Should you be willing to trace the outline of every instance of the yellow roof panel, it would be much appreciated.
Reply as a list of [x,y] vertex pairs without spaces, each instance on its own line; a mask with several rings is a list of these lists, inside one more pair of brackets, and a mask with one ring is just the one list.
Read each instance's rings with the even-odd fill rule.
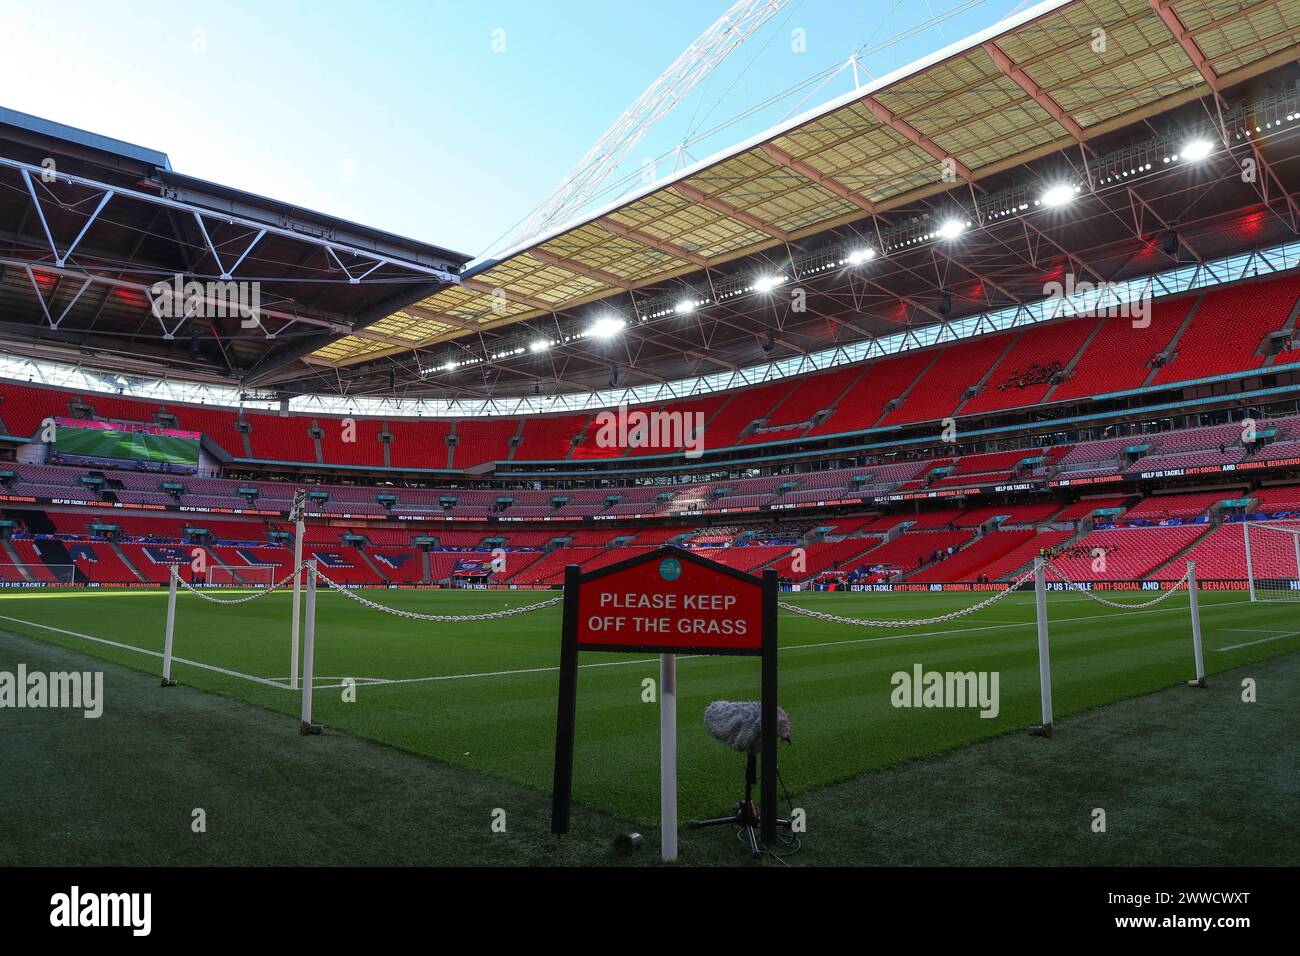
[[[769,137],[770,150],[756,145],[724,155],[601,214],[542,239],[473,275],[473,286],[448,287],[370,328],[387,342],[351,335],[316,351],[313,359],[346,364],[410,343],[426,344],[504,325],[657,282],[678,274],[870,214],[873,203],[885,211],[943,185],[940,156],[954,156],[975,178],[1061,140],[1075,123],[1085,137],[1098,124],[1151,113],[1162,100],[1205,88],[1204,78],[1169,26],[1148,0],[1075,0],[877,88],[872,85]],[[1300,46],[1300,0],[1171,0],[1171,9],[1217,75],[1247,78],[1270,56]],[[1006,75],[993,53],[1011,61]],[[1058,109],[1068,117],[1063,124],[1051,116]]]

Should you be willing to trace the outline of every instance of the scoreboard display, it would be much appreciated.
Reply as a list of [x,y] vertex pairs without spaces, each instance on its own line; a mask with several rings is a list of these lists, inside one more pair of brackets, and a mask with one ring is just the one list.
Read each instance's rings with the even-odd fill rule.
[[60,458],[96,461],[121,461],[192,468],[198,466],[201,433],[167,428],[153,424],[86,420],[56,417],[53,450]]

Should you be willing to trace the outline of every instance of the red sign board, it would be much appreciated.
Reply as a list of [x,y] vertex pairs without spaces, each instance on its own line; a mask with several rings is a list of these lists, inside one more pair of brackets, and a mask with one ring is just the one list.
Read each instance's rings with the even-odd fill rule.
[[[667,546],[585,574],[575,564],[566,567],[563,624],[561,641],[551,831],[557,835],[568,833],[574,763],[578,659],[580,651],[658,653],[665,656],[661,663],[661,749],[662,793],[672,793],[672,809],[664,816],[664,852],[672,859],[676,832],[675,800],[676,762],[675,676],[670,689],[663,667],[677,653],[716,655],[752,655],[761,657],[762,771],[760,807],[776,807],[777,669],[777,571],[768,568],[761,579],[676,547]],[[772,847],[776,836],[776,814],[761,815],[763,843]]]
[[697,652],[759,652],[762,648],[763,593],[761,580],[724,567],[670,554],[662,554],[650,560],[612,566],[582,578],[577,604],[576,639],[579,647],[590,650],[623,648],[662,653]]

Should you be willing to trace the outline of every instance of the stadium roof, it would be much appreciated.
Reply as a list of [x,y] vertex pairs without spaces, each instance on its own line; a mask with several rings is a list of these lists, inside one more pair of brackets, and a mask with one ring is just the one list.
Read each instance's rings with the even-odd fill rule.
[[[173,170],[166,154],[10,110],[0,108],[0,343],[8,351],[32,357],[228,382],[245,378],[251,369],[306,354],[345,334],[387,348],[407,341],[363,329],[366,323],[454,282],[469,256],[187,176]],[[259,296],[261,324],[249,329],[232,316],[194,319],[211,311],[195,307],[193,315],[158,316],[151,286],[177,278],[202,282],[205,295],[226,294],[209,286],[233,281]]]
[[[1072,151],[1081,168],[1108,136],[1244,83],[1296,60],[1300,31],[1300,3],[1294,0],[1218,3],[1201,0],[1055,0],[1040,5],[709,159],[466,272],[462,280],[376,322],[371,328],[428,347],[566,313],[601,300],[618,305],[622,314],[640,315],[638,292],[657,293],[674,279],[709,272],[766,252],[786,261],[809,239],[849,226],[873,241],[898,220],[893,211],[914,215],[919,203],[968,189],[962,205],[978,210],[982,196],[973,188],[1036,160]],[[341,337],[305,358],[312,363],[339,368],[394,352],[361,337]],[[925,308],[920,293],[888,303],[908,306],[908,321],[941,319],[939,310]],[[551,377],[576,388],[595,384],[579,363],[565,363],[578,374]],[[967,257],[967,282],[988,279],[977,258]],[[675,374],[669,366],[654,368],[653,353],[636,363],[639,370]],[[1044,249],[1064,244],[1032,224]],[[870,335],[886,327],[866,320],[858,331]],[[523,351],[517,343],[496,352],[514,356]]]
[[[469,257],[179,175],[159,153],[8,112],[0,118],[0,344],[19,355],[257,390],[464,401],[660,385],[668,390],[718,371],[741,374],[770,363],[1036,301],[1053,279],[1118,281],[1294,240],[1300,233],[1300,122],[1300,0],[1051,0],[501,255],[463,270]],[[263,284],[263,325],[249,333],[236,322],[162,323],[149,311],[148,283],[175,273],[199,279],[258,278]],[[1072,183],[1078,194],[1065,212],[1038,204],[1044,188]],[[1211,140],[1214,153],[1198,163],[1178,154],[1190,136]],[[623,332],[603,340],[588,333],[601,316],[623,323]],[[784,282],[781,295],[763,294],[754,281],[760,275]],[[58,179],[45,183],[41,157],[58,157]],[[966,226],[958,238],[939,236],[947,220]],[[864,267],[847,258],[855,249],[876,254]],[[806,298],[796,309],[784,290],[797,288]]]

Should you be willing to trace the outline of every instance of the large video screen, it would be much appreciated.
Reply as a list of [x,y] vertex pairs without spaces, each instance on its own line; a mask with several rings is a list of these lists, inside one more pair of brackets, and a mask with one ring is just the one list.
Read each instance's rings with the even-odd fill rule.
[[173,465],[188,469],[198,465],[201,433],[167,428],[151,424],[95,421],[56,417],[54,452],[63,459],[141,462],[154,465]]

